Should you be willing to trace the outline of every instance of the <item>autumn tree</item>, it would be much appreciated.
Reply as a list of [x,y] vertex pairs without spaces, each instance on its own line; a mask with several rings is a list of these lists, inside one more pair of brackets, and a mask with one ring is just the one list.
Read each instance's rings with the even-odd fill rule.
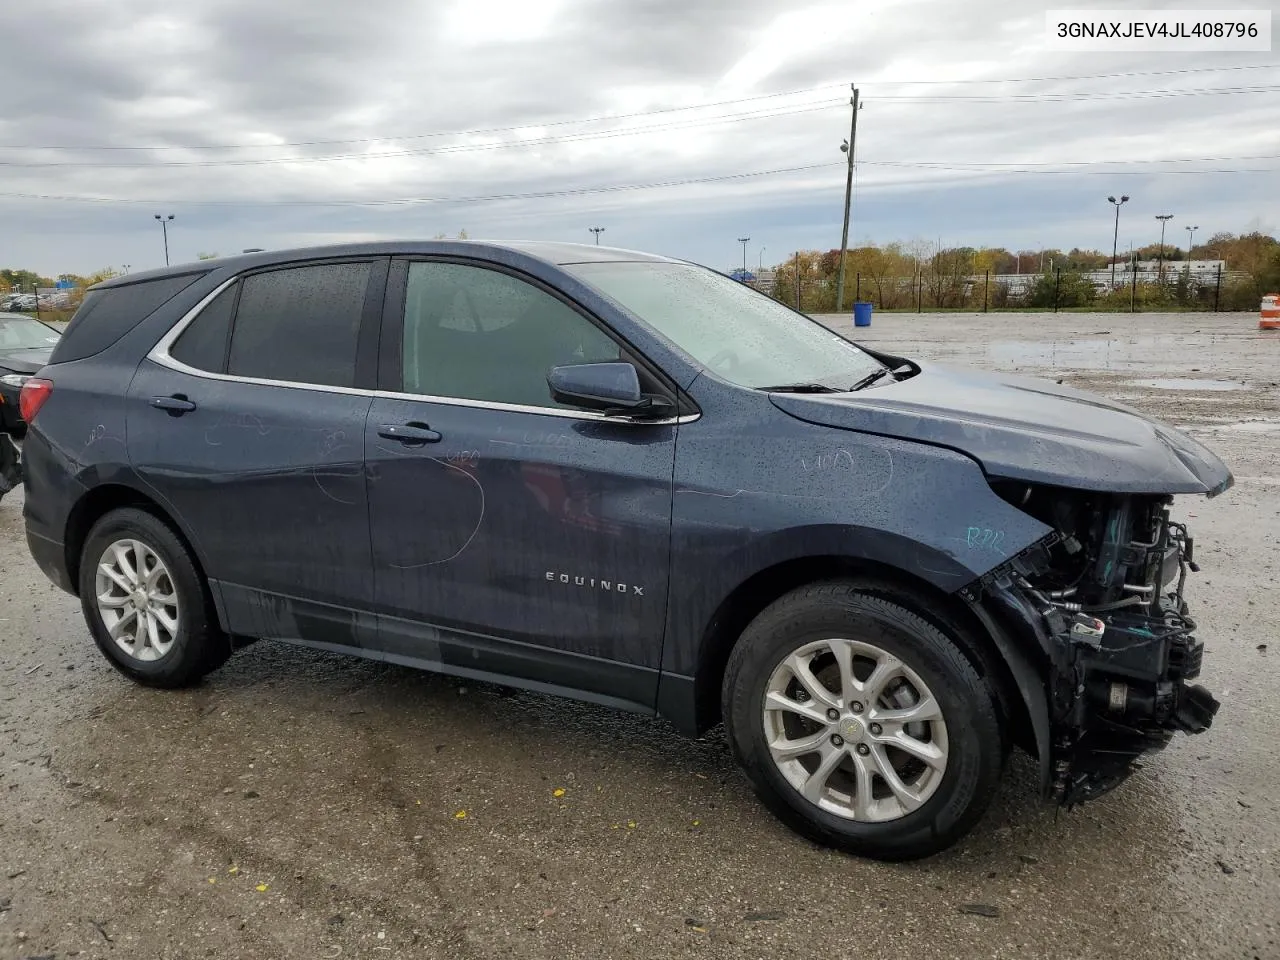
[[792,306],[797,304],[796,290],[798,280],[800,291],[800,309],[806,312],[826,312],[834,309],[835,295],[830,273],[824,270],[824,252],[809,250],[799,252],[778,267],[775,272],[775,299]]
[[1246,273],[1249,279],[1248,289],[1258,298],[1267,293],[1274,292],[1280,279],[1276,274],[1277,258],[1280,254],[1280,240],[1259,231],[1237,236],[1229,233],[1215,234],[1204,244],[1193,249],[1197,259],[1220,259],[1226,261],[1228,270]]
[[[1108,266],[1110,262],[1110,257],[1095,250],[1087,250],[1076,247],[1071,249],[1065,256],[1060,255],[1061,263],[1056,260],[1060,258],[1055,258],[1055,265],[1068,269],[1078,271],[1091,271],[1100,270]],[[1119,260],[1125,260],[1122,256]]]
[[1040,272],[1040,265],[1043,259],[1040,251],[1025,249],[1017,251],[1014,255],[1014,268],[1011,272],[1018,274],[1032,274]]
[[1001,248],[984,248],[976,252],[974,259],[974,267],[975,273],[989,273],[997,275],[1014,272],[1015,261],[1013,255],[1008,250]]
[[33,286],[46,287],[54,285],[51,279],[42,277],[38,274],[30,270],[5,268],[0,270],[0,282],[9,290],[14,292],[23,291],[30,291]]

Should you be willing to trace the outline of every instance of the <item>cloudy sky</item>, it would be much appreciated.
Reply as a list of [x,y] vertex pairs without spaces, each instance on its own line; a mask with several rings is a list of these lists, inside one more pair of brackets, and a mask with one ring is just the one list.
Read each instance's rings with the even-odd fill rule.
[[[427,237],[465,229],[472,237],[592,240],[587,227],[605,226],[602,242],[693,258],[722,268],[741,262],[744,236],[750,263],[778,261],[793,249],[838,247],[844,188],[842,141],[848,134],[850,81],[861,90],[852,239],[1022,247],[1109,247],[1112,223],[1107,194],[1130,194],[1119,223],[1121,249],[1157,238],[1156,213],[1174,213],[1170,236],[1184,244],[1189,223],[1202,231],[1280,228],[1280,52],[1064,52],[1047,49],[1044,11],[1062,4],[1022,0],[888,0],[810,4],[778,0],[538,0],[4,0],[0,32],[6,39],[0,103],[0,264],[53,274],[164,263],[157,213],[174,214],[169,243],[175,262],[210,253],[364,238]],[[1152,8],[1162,4],[1110,0],[1099,7]]]

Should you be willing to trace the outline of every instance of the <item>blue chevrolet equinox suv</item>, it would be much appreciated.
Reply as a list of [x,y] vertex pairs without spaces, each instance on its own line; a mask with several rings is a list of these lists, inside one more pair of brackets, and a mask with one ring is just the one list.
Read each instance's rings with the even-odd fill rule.
[[92,287],[45,367],[24,384],[26,527],[31,553],[50,578],[80,599],[91,636],[117,670],[143,685],[175,687],[196,683],[249,641],[266,638],[553,693],[667,718],[689,736],[720,725],[762,802],[798,831],[822,843],[881,860],[922,857],[954,843],[983,815],[1014,745],[1037,758],[1045,801],[1072,805],[1116,786],[1142,755],[1210,725],[1219,703],[1198,684],[1203,648],[1182,592],[1195,563],[1192,534],[1170,513],[1174,494],[1221,494],[1233,477],[1216,457],[1188,437],[1127,407],[1044,380],[973,372],[868,349],[730,278],[692,263],[629,251],[567,244],[445,241],[359,244],[257,253],[120,277]]

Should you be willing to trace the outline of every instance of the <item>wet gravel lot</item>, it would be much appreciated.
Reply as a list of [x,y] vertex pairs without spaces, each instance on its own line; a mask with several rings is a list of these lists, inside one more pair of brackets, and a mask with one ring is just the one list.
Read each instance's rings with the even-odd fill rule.
[[1068,813],[1038,805],[1031,762],[1015,756],[996,805],[967,841],[930,861],[890,867],[812,847],[773,821],[751,796],[716,732],[700,742],[682,739],[665,723],[574,703],[267,643],[250,646],[197,689],[173,693],[136,688],[108,667],[91,643],[76,600],[52,588],[26,554],[19,492],[0,502],[0,957],[166,958],[855,956],[1280,958],[1280,747],[1274,716],[1280,688],[1280,387],[1280,335],[1260,333],[1250,315],[878,315],[861,340],[892,352],[1054,377],[1113,396],[1186,428],[1228,460],[1238,484],[1220,499],[1183,501],[1203,569],[1188,588],[1207,648],[1203,681],[1224,702],[1214,728],[1197,738],[1180,737],[1117,792]]

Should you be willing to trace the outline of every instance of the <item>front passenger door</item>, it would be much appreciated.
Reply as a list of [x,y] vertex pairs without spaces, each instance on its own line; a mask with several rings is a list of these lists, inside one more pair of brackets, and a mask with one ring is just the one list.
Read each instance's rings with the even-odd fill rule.
[[434,261],[393,263],[382,335],[382,389],[369,414],[366,455],[379,639],[386,656],[464,675],[512,677],[619,705],[653,707],[665,618],[676,422],[625,422],[559,405],[551,399],[546,379],[552,365],[631,358],[611,334],[577,307],[526,277],[483,264]]

